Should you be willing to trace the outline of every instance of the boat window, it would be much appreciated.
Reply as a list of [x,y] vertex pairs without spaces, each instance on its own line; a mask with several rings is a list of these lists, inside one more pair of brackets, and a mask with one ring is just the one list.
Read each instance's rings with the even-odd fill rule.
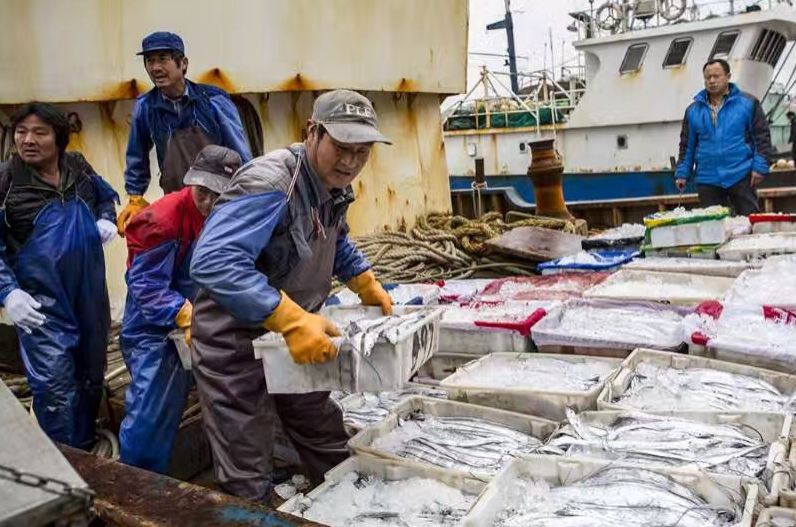
[[709,57],[710,60],[719,58],[724,59],[728,58],[737,39],[740,33],[737,29],[730,31],[726,31],[719,34]]
[[773,67],[777,64],[786,45],[787,40],[781,33],[767,29],[763,29],[757,39],[750,53],[749,59],[757,61],[767,63]]
[[624,58],[620,67],[620,74],[635,72],[640,69],[648,47],[646,43],[632,44],[627,50]]
[[663,64],[663,68],[680,66],[685,64],[688,53],[693,42],[693,38],[679,38],[673,40],[671,43]]

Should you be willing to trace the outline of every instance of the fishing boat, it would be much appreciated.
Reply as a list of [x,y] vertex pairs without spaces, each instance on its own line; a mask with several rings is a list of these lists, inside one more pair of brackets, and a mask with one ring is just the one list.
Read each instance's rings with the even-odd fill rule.
[[[610,225],[640,217],[660,207],[696,201],[694,195],[681,196],[676,189],[673,177],[684,110],[703,86],[702,67],[708,59],[721,58],[730,62],[733,83],[760,99],[771,123],[772,141],[778,152],[786,152],[789,127],[785,114],[792,103],[789,95],[796,82],[792,51],[796,37],[796,8],[786,1],[749,2],[740,9],[739,2],[712,2],[708,9],[691,1],[635,1],[609,2],[570,14],[579,37],[574,43],[579,62],[543,71],[502,73],[483,68],[479,80],[465,97],[443,108],[445,145],[455,211],[472,212],[472,192],[477,178],[481,195],[491,196],[492,207],[514,210],[533,210],[536,199],[531,178],[527,177],[532,141],[553,138],[564,163],[563,188],[568,207],[594,223]],[[796,206],[796,174],[785,160],[783,170],[775,171],[765,182],[759,194],[765,210],[793,210]]]

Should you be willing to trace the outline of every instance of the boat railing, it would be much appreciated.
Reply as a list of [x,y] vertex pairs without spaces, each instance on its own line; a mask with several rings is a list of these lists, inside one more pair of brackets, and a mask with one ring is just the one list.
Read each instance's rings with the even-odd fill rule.
[[570,28],[579,32],[581,38],[589,38],[687,22],[697,21],[755,11],[771,9],[781,5],[794,6],[794,0],[762,0],[750,1],[730,0],[713,0],[697,2],[693,0],[609,0],[598,4],[592,0],[587,9],[569,14],[575,21]]
[[[499,128],[535,128],[540,135],[542,127],[564,124],[586,90],[585,82],[576,67],[569,70],[567,79],[556,79],[551,72],[545,70],[517,74],[524,79],[519,94],[512,92],[501,79],[511,74],[491,71],[484,67],[481,72],[481,78],[465,97],[443,110],[443,125],[445,131]],[[480,86],[484,89],[483,95],[475,97],[475,93]]]

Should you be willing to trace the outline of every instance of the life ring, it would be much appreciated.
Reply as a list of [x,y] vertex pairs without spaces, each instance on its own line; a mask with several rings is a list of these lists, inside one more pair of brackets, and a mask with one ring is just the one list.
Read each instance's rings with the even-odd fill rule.
[[687,3],[686,0],[659,0],[658,12],[661,17],[670,22],[677,20],[683,16],[687,7]]
[[595,14],[598,27],[607,31],[615,31],[619,26],[624,16],[622,7],[615,3],[611,2],[607,2],[599,6]]

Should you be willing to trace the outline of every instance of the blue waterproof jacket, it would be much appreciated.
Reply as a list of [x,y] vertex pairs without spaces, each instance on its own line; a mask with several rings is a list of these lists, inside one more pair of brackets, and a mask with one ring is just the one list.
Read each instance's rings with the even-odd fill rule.
[[229,148],[238,152],[244,163],[252,158],[238,111],[228,94],[222,89],[209,85],[195,83],[186,79],[187,91],[179,113],[158,89],[153,89],[137,98],[133,112],[129,140],[126,154],[125,189],[129,195],[144,195],[151,181],[149,153],[154,144],[156,151],[158,163],[162,170],[169,138],[175,131],[197,125],[210,138],[212,143]]
[[751,95],[740,90],[736,85],[731,83],[729,92],[714,124],[706,90],[700,91],[686,110],[682,124],[678,163],[675,173],[675,179],[690,179],[695,176],[696,183],[728,188],[745,178],[753,171],[763,175],[769,172],[771,145],[769,126],[759,101]]
[[349,238],[345,214],[354,197],[351,189],[327,191],[323,190],[316,176],[305,161],[298,183],[299,190],[288,203],[289,183],[303,145],[297,144],[288,149],[276,150],[247,164],[236,173],[229,188],[221,195],[205,225],[196,246],[191,265],[191,275],[200,287],[207,289],[213,299],[244,324],[260,325],[277,307],[281,299],[280,291],[272,284],[280,282],[301,259],[313,257],[307,241],[313,235],[311,218],[314,210],[323,225],[339,225],[333,273],[343,283],[369,269],[370,264]]

